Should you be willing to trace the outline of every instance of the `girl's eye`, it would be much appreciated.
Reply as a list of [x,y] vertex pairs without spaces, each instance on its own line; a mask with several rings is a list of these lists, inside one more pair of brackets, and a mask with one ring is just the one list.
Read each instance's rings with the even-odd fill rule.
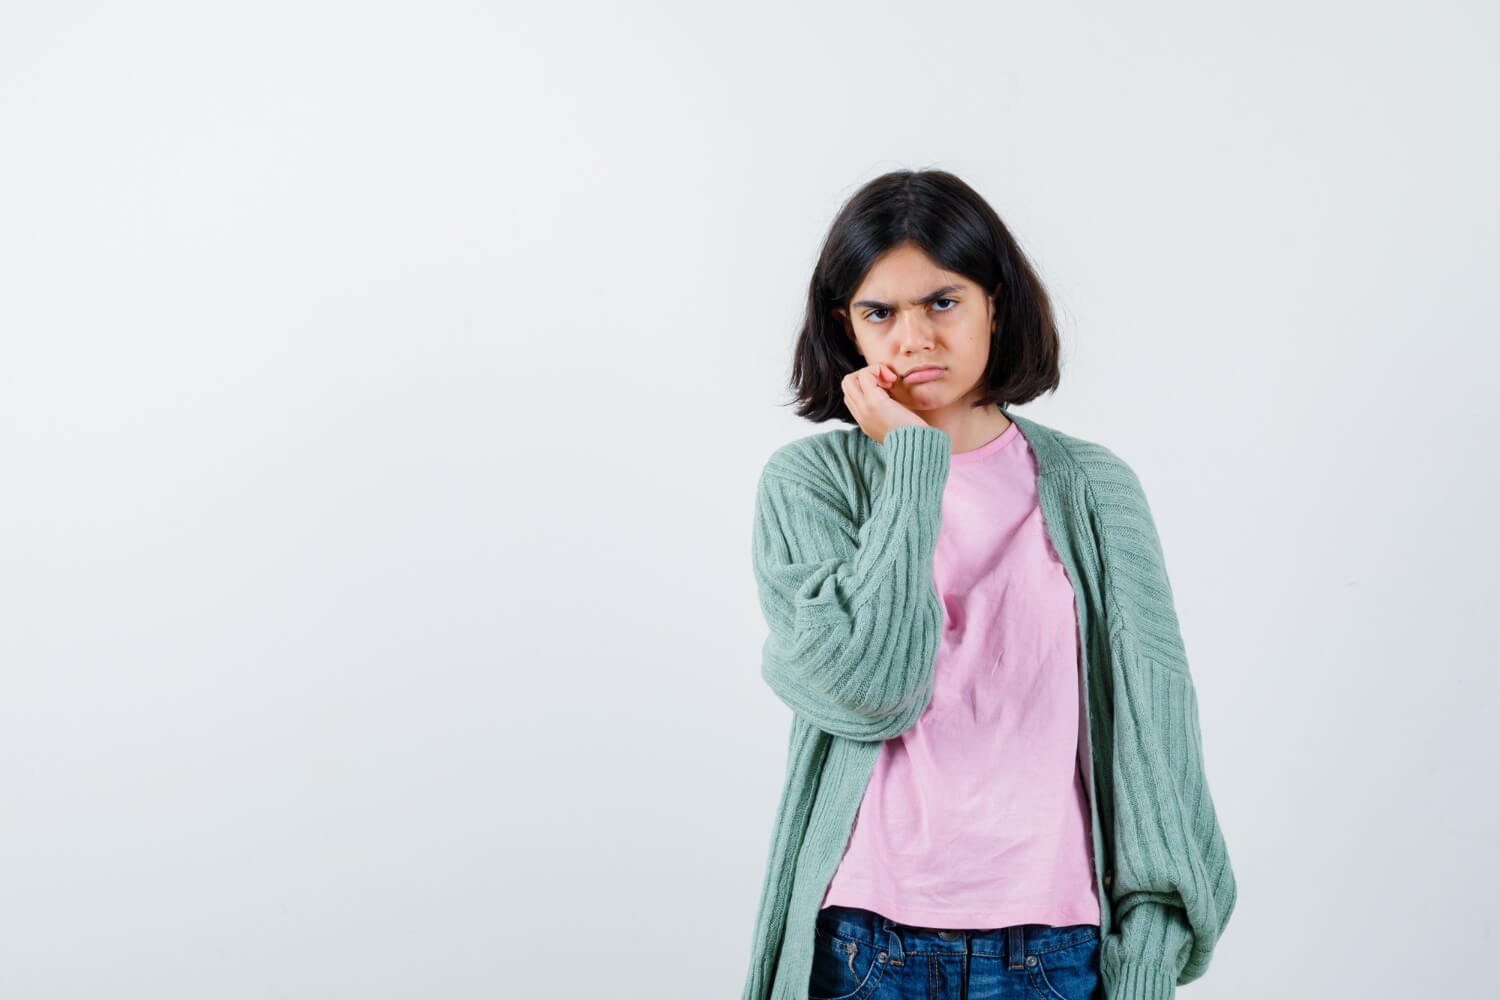
[[[890,312],[886,309],[881,308],[872,310],[867,313],[865,317],[869,321],[879,322],[883,317],[876,315]],[[937,310],[939,311],[952,311],[952,307],[957,305],[957,301],[946,297],[934,300],[934,304],[945,302],[952,304],[947,308]]]

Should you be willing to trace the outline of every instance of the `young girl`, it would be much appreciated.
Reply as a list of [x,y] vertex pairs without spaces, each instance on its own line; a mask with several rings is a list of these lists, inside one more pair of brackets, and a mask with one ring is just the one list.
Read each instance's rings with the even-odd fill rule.
[[816,266],[792,373],[800,414],[818,423],[835,417],[855,426],[795,440],[772,453],[759,479],[753,527],[753,571],[769,632],[762,651],[762,678],[793,713],[786,771],[755,928],[744,1000],[1092,998],[1158,1000],[1202,975],[1235,904],[1236,886],[1204,774],[1196,701],[1158,537],[1138,478],[1114,452],[1009,411],[1058,386],[1059,341],[1046,292],[999,216],[975,191],[949,172],[891,172],[860,189],[837,215]]

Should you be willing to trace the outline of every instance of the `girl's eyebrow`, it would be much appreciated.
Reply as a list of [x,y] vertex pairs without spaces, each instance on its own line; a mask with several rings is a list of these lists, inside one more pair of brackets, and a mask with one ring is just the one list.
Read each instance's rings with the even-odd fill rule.
[[[963,290],[961,285],[947,285],[911,302],[911,305],[924,305],[943,297],[952,292]],[[862,300],[851,304],[851,308],[891,308],[888,303],[871,300]]]

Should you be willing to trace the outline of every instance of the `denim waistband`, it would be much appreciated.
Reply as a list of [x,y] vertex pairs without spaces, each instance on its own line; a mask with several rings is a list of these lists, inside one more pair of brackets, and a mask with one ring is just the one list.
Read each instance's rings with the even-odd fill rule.
[[1036,956],[1098,938],[1101,928],[1093,923],[1058,927],[1044,924],[1024,924],[992,929],[949,929],[920,927],[899,923],[873,911],[857,907],[830,905],[822,909],[816,919],[819,932],[888,951],[891,959],[900,965],[909,954],[937,953],[991,957],[1002,960],[1012,969],[1023,968],[1027,956]]

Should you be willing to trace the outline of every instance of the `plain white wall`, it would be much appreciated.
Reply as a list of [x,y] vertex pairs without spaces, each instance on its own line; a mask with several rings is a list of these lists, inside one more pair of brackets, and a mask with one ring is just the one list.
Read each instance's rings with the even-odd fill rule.
[[1500,832],[1490,775],[1497,748],[1496,502],[1497,216],[1492,9],[1476,3],[822,4],[296,4],[7,4],[0,16],[0,684],[0,997],[13,998],[738,997],[783,769],[788,713],[758,678],[762,624],[748,562],[753,483],[774,446],[817,429],[782,406],[801,301],[821,238],[843,198],[886,169],[934,166],[958,172],[991,201],[1031,255],[1056,300],[1066,343],[1061,391],[1019,412],[1119,452],[1140,474],[1157,517],[1200,700],[1206,766],[1240,887],[1239,903],[1197,999],[1475,993],[1489,984]]

